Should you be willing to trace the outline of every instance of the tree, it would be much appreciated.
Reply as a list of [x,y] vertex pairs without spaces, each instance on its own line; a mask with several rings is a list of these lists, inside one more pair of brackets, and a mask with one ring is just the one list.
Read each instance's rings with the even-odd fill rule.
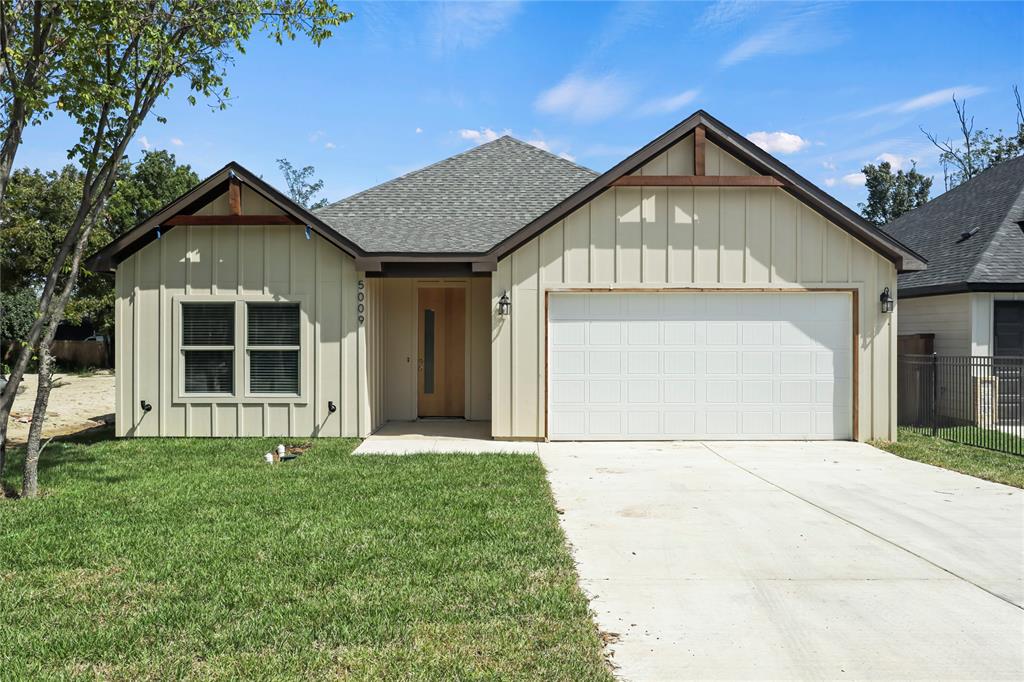
[[[160,98],[169,95],[175,83],[187,83],[193,93],[215,100],[220,108],[226,107],[230,94],[225,84],[226,70],[254,31],[262,31],[279,43],[302,34],[318,45],[332,34],[331,29],[352,18],[328,0],[153,0],[127,3],[120,0],[105,0],[81,4],[94,9],[75,25],[74,34],[88,36],[92,49],[73,53],[80,62],[65,63],[54,94],[56,103],[82,131],[78,142],[69,151],[69,157],[77,161],[84,175],[77,211],[52,261],[40,293],[39,314],[28,335],[27,344],[12,367],[10,380],[0,393],[0,453],[5,442],[7,423],[15,394],[35,348],[39,358],[39,382],[26,452],[23,495],[31,497],[37,494],[37,466],[42,425],[49,396],[52,361],[49,349],[80,272],[83,252],[94,227],[102,219],[127,146]],[[196,94],[187,97],[194,104]]]
[[[0,293],[0,339],[12,342],[12,348],[24,338],[35,319],[37,302],[35,295],[31,290],[23,288],[19,289],[8,288]],[[0,365],[7,364],[6,350]]]
[[906,173],[902,169],[893,173],[890,162],[886,161],[877,165],[867,164],[862,169],[866,179],[865,184],[868,190],[868,199],[866,204],[859,204],[863,217],[876,226],[882,226],[927,202],[933,179],[917,172],[915,161]]
[[958,101],[954,94],[953,103],[959,126],[960,140],[956,142],[948,138],[943,142],[934,134],[921,130],[929,140],[940,152],[940,162],[943,167],[946,191],[974,177],[989,167],[1024,154],[1024,115],[1019,88],[1013,86],[1017,116],[1015,132],[1005,134],[1001,128],[995,134],[987,129],[975,130],[974,117],[967,114],[966,100]]
[[[67,227],[73,221],[81,191],[83,174],[73,165],[69,164],[59,171],[45,172],[20,168],[13,173],[9,182],[7,199],[0,210],[0,269],[3,273],[2,287],[5,292],[23,289],[35,292],[41,290],[52,258],[66,235]],[[87,251],[96,251],[198,183],[199,178],[189,165],[178,165],[175,155],[166,151],[144,151],[139,162],[123,161],[103,220],[99,221],[90,235]],[[64,320],[77,324],[88,318],[97,330],[109,330],[113,323],[113,287],[110,277],[83,271],[76,283],[64,314]]]
[[3,131],[0,147],[0,204],[4,198],[16,154],[21,144],[23,131],[28,125],[52,114],[48,101],[55,91],[63,56],[73,60],[72,52],[84,47],[86,35],[70,30],[80,12],[90,12],[90,8],[58,0],[3,0],[0,4],[0,81],[3,85],[0,112],[0,125]]
[[278,165],[285,179],[290,197],[294,202],[307,209],[315,209],[320,208],[328,204],[327,199],[322,198],[311,204],[310,202],[314,196],[322,190],[324,183],[321,179],[311,181],[315,174],[315,168],[310,165],[297,170],[287,159],[277,159]]

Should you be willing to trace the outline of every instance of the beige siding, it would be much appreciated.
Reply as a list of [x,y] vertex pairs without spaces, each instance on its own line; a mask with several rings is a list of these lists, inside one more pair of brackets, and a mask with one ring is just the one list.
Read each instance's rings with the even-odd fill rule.
[[993,355],[994,351],[993,341],[994,323],[994,301],[1024,301],[1024,291],[1014,292],[970,293],[971,323],[971,331],[970,354],[980,356]]
[[384,397],[383,414],[385,420],[408,421],[417,419],[418,356],[417,289],[421,287],[442,286],[460,287],[466,289],[467,356],[466,360],[465,417],[471,420],[489,420],[491,415],[490,283],[487,277],[460,279],[421,279],[391,278],[379,280],[383,286],[383,307],[386,313],[384,356]]
[[898,333],[902,335],[929,333],[935,333],[935,352],[944,355],[970,355],[972,351],[972,303],[971,294],[964,293],[897,300],[899,318]]
[[[880,314],[877,297],[884,286],[896,289],[894,265],[782,190],[769,188],[612,188],[500,261],[492,283],[492,311],[504,290],[510,293],[513,311],[507,319],[493,315],[494,341],[492,348],[492,426],[495,437],[543,438],[546,434],[545,395],[545,292],[572,288],[801,287],[848,288],[858,291],[858,439],[895,438],[895,316]],[[688,153],[692,164],[692,141],[685,140],[642,170],[656,174],[673,165],[685,173]],[[748,168],[720,150],[709,152],[708,172],[735,175],[750,173]]]
[[[382,343],[382,317],[375,307],[380,287],[369,280],[364,326],[357,322],[357,288],[360,277],[351,258],[314,233],[307,239],[302,226],[181,226],[170,230],[119,264],[116,274],[117,379],[116,394],[117,433],[121,436],[354,436],[367,431],[382,420],[383,369],[377,359]],[[300,381],[305,388],[302,399],[266,401],[252,398],[181,398],[175,370],[175,299],[182,296],[256,297],[265,295],[301,300],[304,310],[305,341]],[[248,214],[279,214],[280,210],[246,187],[242,189],[242,210]],[[227,213],[227,197],[218,198],[198,213]],[[144,415],[139,404],[144,399],[154,408]],[[339,406],[334,414],[327,412],[328,400]],[[241,367],[240,353],[236,352],[236,364]]]

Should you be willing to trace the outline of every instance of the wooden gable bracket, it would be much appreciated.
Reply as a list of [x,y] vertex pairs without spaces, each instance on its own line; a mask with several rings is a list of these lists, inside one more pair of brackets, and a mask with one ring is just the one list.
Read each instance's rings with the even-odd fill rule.
[[237,177],[232,172],[229,177],[228,193],[229,203],[229,211],[230,215],[237,216],[241,215],[241,200],[240,183]]
[[706,167],[705,160],[705,152],[706,130],[704,125],[697,125],[694,131],[694,175],[699,176],[705,176]]

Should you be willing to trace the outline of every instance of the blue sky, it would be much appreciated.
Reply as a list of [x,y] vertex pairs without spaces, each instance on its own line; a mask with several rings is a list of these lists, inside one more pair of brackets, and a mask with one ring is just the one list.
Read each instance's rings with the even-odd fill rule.
[[[921,126],[944,137],[957,134],[950,96],[966,97],[979,126],[1011,128],[1014,124],[1013,83],[1024,87],[1024,3],[726,3],[341,3],[357,16],[319,49],[301,41],[280,46],[256,37],[228,73],[233,100],[227,112],[187,104],[185,88],[176,89],[157,109],[169,122],[149,121],[134,142],[129,156],[137,157],[143,147],[169,149],[203,176],[234,159],[280,188],[284,184],[274,159],[286,157],[298,166],[312,164],[326,183],[324,195],[332,201],[509,132],[601,172],[700,107],[710,112],[852,207],[865,198],[859,168],[885,157],[906,167],[913,158],[923,172],[938,175],[933,196],[943,189],[936,153],[920,130]],[[57,117],[28,133],[16,165],[53,168],[63,164],[75,130]]]

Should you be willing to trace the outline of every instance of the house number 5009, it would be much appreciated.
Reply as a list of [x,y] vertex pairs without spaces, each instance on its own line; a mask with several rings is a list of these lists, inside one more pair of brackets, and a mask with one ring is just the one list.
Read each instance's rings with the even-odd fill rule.
[[357,304],[358,320],[359,324],[363,324],[365,320],[364,312],[365,314],[365,291],[364,293],[365,284],[364,280],[357,280]]

